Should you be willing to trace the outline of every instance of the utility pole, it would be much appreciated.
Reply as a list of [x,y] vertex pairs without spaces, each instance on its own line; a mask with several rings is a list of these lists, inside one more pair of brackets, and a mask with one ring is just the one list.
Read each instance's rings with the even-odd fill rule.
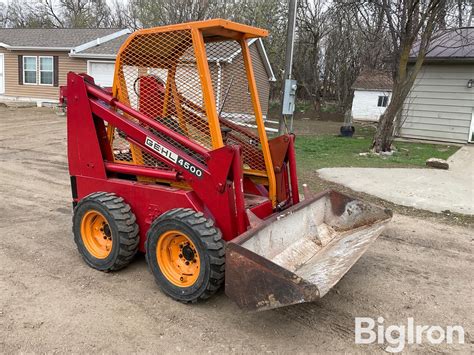
[[285,58],[284,85],[282,100],[282,114],[279,121],[279,135],[284,134],[286,129],[286,119],[290,118],[291,122],[290,127],[290,131],[292,130],[293,122],[293,114],[295,107],[296,85],[296,81],[292,79],[292,69],[294,45],[294,41],[297,9],[297,0],[289,0],[288,24],[287,31],[286,56]]

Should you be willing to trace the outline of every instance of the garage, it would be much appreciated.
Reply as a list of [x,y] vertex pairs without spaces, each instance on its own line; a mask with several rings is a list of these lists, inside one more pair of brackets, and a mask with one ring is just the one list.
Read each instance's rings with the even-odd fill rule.
[[87,66],[88,70],[88,74],[94,78],[96,84],[105,87],[111,87],[113,83],[114,72],[114,68],[115,62],[113,61],[93,61],[89,60]]

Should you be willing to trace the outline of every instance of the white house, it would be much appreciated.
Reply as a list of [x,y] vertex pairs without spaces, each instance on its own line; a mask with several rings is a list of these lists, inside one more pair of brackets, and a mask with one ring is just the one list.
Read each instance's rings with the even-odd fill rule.
[[378,70],[364,70],[357,78],[352,87],[354,94],[352,105],[352,113],[354,120],[367,121],[377,121],[388,105],[391,97],[392,79],[389,73]]

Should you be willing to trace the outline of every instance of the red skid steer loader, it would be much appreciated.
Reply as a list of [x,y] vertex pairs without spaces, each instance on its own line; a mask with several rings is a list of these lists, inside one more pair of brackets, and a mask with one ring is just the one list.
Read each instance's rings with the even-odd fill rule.
[[268,35],[266,30],[217,19],[141,30],[132,34],[122,46],[117,56],[112,91],[96,86],[92,77],[84,74],[68,73],[67,86],[61,88],[61,101],[67,105],[68,156],[74,208],[73,222],[74,240],[86,263],[97,270],[112,271],[126,267],[138,251],[144,252],[150,269],[161,289],[172,298],[184,302],[193,302],[210,297],[225,283],[225,293],[240,306],[250,310],[262,310],[316,300],[326,294],[343,276],[377,237],[391,217],[390,212],[333,191],[325,191],[300,201],[295,160],[294,136],[289,134],[267,139],[252,59],[256,58],[256,46],[249,47],[250,41]]

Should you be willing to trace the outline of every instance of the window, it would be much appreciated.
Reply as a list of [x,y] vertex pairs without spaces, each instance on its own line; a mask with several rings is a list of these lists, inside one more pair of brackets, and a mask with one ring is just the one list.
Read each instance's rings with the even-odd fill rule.
[[39,71],[40,85],[53,85],[53,57],[40,56],[39,59]]
[[37,78],[36,74],[37,70],[37,57],[33,56],[24,56],[23,59],[23,83],[26,84],[37,84]]
[[[23,84],[36,85],[47,85],[49,86],[54,84],[54,60],[52,56],[23,56]],[[21,84],[21,77],[20,82]]]
[[388,96],[378,96],[378,102],[377,106],[380,107],[387,107],[388,103]]

